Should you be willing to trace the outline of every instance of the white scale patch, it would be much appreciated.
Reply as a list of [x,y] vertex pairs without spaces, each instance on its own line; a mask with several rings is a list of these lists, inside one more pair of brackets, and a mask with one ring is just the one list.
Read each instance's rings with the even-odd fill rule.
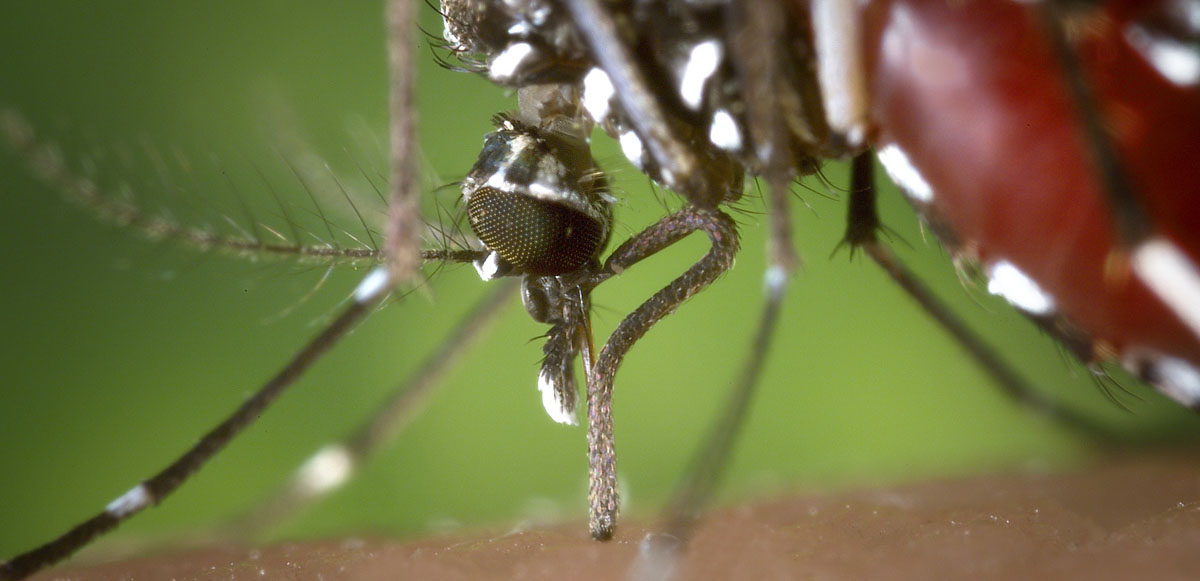
[[610,102],[615,92],[614,88],[607,74],[599,68],[593,68],[588,72],[583,81],[583,105],[595,123],[602,124],[610,112]]
[[701,42],[693,47],[688,58],[680,84],[680,95],[685,105],[694,111],[699,109],[703,99],[703,91],[705,84],[717,69],[722,57],[722,46],[715,38]]
[[709,139],[715,146],[726,151],[736,152],[741,150],[743,144],[741,131],[733,117],[724,109],[715,111],[710,128]]
[[1196,336],[1200,338],[1200,271],[1187,255],[1171,242],[1160,238],[1156,238],[1143,243],[1133,252],[1132,267],[1139,278],[1165,303],[1171,308],[1184,324],[1188,326]]
[[359,303],[365,303],[373,300],[381,294],[389,290],[390,282],[390,277],[386,266],[379,266],[372,270],[355,289],[354,294],[354,300]]
[[574,408],[568,408],[560,398],[552,378],[541,371],[538,378],[538,388],[542,395],[542,403],[547,413],[555,422],[568,425],[578,425]]
[[630,162],[639,169],[643,169],[643,153],[644,155],[643,145],[639,137],[632,131],[628,131],[620,136],[619,140],[623,153]]
[[144,484],[139,484],[128,491],[108,504],[105,510],[109,515],[118,518],[123,518],[139,511],[148,506],[151,501],[151,496]]
[[501,192],[512,193],[517,190],[517,186],[507,179],[506,170],[507,166],[489,176],[484,185]]
[[1162,356],[1154,361],[1154,372],[1157,377],[1159,389],[1167,396],[1189,407],[1193,407],[1200,403],[1200,371],[1186,361],[1178,358]]
[[902,188],[911,199],[926,204],[933,202],[934,197],[933,189],[912,164],[907,155],[895,144],[889,144],[878,150],[877,156],[891,180]]
[[452,30],[450,21],[443,17],[443,38],[452,50],[461,50],[465,48],[460,39],[454,33]]
[[339,445],[330,445],[321,449],[302,465],[299,471],[298,485],[305,494],[316,495],[339,486],[349,478],[354,462],[348,450]]
[[987,289],[989,293],[1003,297],[1014,306],[1032,315],[1049,315],[1055,311],[1055,302],[1053,298],[1039,287],[1035,281],[1010,262],[1003,259],[992,264],[988,270],[989,281]]
[[486,282],[495,279],[499,269],[499,254],[495,252],[490,252],[482,262],[476,261],[472,263],[482,280]]
[[1200,84],[1200,48],[1195,44],[1186,44],[1154,34],[1137,25],[1130,25],[1125,32],[1127,41],[1159,74],[1176,85],[1190,87]]
[[495,81],[503,82],[512,78],[520,64],[534,52],[531,44],[523,42],[510,45],[489,64],[489,77]]

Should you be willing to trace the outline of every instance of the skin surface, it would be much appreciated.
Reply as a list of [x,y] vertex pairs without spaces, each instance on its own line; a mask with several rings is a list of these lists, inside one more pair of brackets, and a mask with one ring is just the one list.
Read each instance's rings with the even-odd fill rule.
[[[1200,455],[1159,453],[1109,458],[1081,471],[1055,475],[1026,473],[947,480],[826,495],[791,495],[713,511],[705,516],[690,551],[680,566],[678,578],[863,579],[897,578],[1002,579],[1191,578],[1200,565]],[[622,524],[614,540],[603,544],[590,540],[581,522],[532,531],[517,527],[507,532],[404,541],[375,537],[281,544],[258,550],[229,545],[48,573],[37,579],[95,580],[116,578],[287,579],[296,578],[383,579],[615,579],[625,574],[648,530],[645,520]]]

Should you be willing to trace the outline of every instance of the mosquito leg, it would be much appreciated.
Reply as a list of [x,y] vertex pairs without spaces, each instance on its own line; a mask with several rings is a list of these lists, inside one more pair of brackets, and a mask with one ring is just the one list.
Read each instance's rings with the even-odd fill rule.
[[395,388],[386,402],[365,422],[348,437],[324,446],[306,461],[288,483],[251,510],[223,527],[230,533],[245,538],[250,538],[281,522],[340,488],[368,455],[396,437],[412,418],[419,414],[428,396],[477,339],[484,335],[513,297],[518,281],[515,277],[500,280],[461,320],[454,331],[444,339],[440,347],[424,361],[419,369]]
[[414,280],[420,268],[420,237],[422,229],[419,208],[419,166],[415,120],[413,116],[414,106],[415,67],[411,38],[414,19],[414,3],[410,0],[388,0],[386,9],[389,67],[391,74],[389,96],[390,150],[390,193],[387,230],[387,254],[390,275],[396,283]]
[[147,507],[157,504],[176,489],[243,430],[257,419],[273,401],[302,376],[304,372],[390,294],[392,283],[386,269],[381,267],[371,272],[357,288],[352,302],[340,315],[293,357],[290,362],[225,420],[202,437],[194,446],[159,473],[140,483],[107,505],[103,511],[76,526],[60,537],[0,564],[0,580],[21,579],[68,556]]
[[877,233],[882,226],[875,207],[874,161],[871,153],[867,152],[855,156],[852,163],[849,219],[845,241],[853,250],[861,249],[870,257],[934,320],[939,323],[996,383],[1004,394],[1021,406],[1050,417],[1095,441],[1111,441],[1114,437],[1112,431],[1083,414],[1064,408],[1058,403],[1048,399],[1022,378],[896,257],[889,248],[878,241]]
[[612,390],[615,373],[628,350],[657,322],[692,296],[710,284],[731,266],[739,245],[735,225],[732,219],[719,211],[688,207],[663,219],[624,243],[613,252],[600,273],[593,277],[589,286],[594,286],[698,230],[702,230],[709,236],[712,246],[708,253],[684,273],[643,303],[621,322],[601,349],[588,380],[588,418],[590,529],[593,537],[602,540],[611,538],[617,521],[619,507],[612,416]]
[[753,397],[779,314],[790,276],[799,262],[792,242],[788,192],[791,172],[781,152],[787,151],[787,136],[779,119],[782,105],[778,101],[780,76],[775,61],[753,58],[759,48],[748,44],[777,42],[781,35],[783,18],[775,5],[768,3],[751,3],[740,7],[741,28],[731,44],[738,62],[742,63],[743,90],[747,93],[749,130],[753,142],[770,146],[758,148],[767,158],[759,160],[770,187],[768,202],[770,232],[767,251],[769,263],[765,276],[766,298],[763,311],[746,359],[719,417],[699,447],[665,511],[666,535],[654,535],[646,539],[630,574],[633,579],[658,579],[671,577],[678,556],[691,537],[698,512],[707,502],[718,483]]
[[562,3],[575,23],[587,23],[576,29],[591,50],[591,55],[609,77],[614,88],[616,97],[625,111],[629,122],[637,135],[643,140],[650,156],[661,169],[662,183],[685,196],[694,204],[713,208],[727,197],[727,185],[719,179],[712,180],[704,164],[713,162],[712,158],[704,159],[678,132],[678,124],[671,119],[646,80],[646,74],[633,51],[625,44],[617,21],[609,12],[605,2],[597,0],[566,0]]

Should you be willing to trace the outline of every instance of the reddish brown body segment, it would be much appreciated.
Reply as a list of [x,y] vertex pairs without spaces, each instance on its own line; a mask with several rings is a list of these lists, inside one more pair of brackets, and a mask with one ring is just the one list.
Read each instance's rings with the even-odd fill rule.
[[[1055,312],[1092,338],[1098,356],[1146,351],[1181,358],[1200,368],[1200,339],[1127,267],[1105,195],[1089,156],[1077,112],[1034,7],[1014,2],[982,1],[895,0],[874,3],[865,11],[865,45],[875,147],[899,147],[933,192],[931,201],[917,203],[935,225],[947,227],[962,251],[976,255],[985,267],[1003,259],[1017,266],[1054,299]],[[1112,5],[1087,20],[1074,45],[1102,116],[1139,201],[1151,217],[1155,235],[1172,240],[1196,265],[1200,262],[1200,93],[1195,86],[1178,86],[1162,76],[1128,44],[1125,30],[1152,2],[1130,11]]]

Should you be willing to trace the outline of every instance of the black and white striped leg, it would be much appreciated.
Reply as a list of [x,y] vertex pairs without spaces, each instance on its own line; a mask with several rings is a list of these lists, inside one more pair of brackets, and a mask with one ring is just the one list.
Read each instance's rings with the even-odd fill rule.
[[684,273],[643,303],[621,322],[601,349],[588,380],[588,422],[590,530],[593,537],[602,540],[611,538],[617,522],[619,509],[612,412],[612,392],[614,376],[626,353],[654,324],[711,283],[729,268],[739,247],[736,226],[729,216],[719,211],[688,207],[666,217],[624,243],[611,254],[601,272],[592,279],[589,286],[593,287],[696,231],[703,231],[709,236],[712,246],[709,252]]
[[135,486],[108,504],[102,512],[76,526],[58,538],[0,564],[0,580],[21,579],[63,559],[149,506],[156,505],[175,490],[242,431],[256,420],[274,400],[302,376],[304,372],[390,294],[393,284],[385,267],[379,267],[368,275],[355,291],[352,302],[340,315],[293,357],[288,364],[226,419],[206,434],[189,450],[157,474]]
[[354,472],[372,453],[395,438],[411,420],[421,412],[425,402],[448,372],[480,337],[484,336],[515,294],[518,278],[505,278],[495,283],[492,289],[469,310],[436,351],[429,356],[413,374],[397,386],[379,409],[347,437],[324,446],[308,459],[285,485],[245,514],[232,520],[223,527],[222,539],[229,537],[251,539],[291,517],[337,490],[352,478]]
[[1115,436],[1111,430],[1088,416],[1066,408],[1046,397],[1026,381],[972,330],[884,245],[878,239],[877,234],[883,226],[876,211],[876,189],[874,179],[874,155],[868,151],[853,158],[847,230],[844,243],[849,245],[852,253],[860,249],[873,260],[935,321],[942,326],[993,380],[1003,393],[1017,404],[1039,414],[1048,416],[1095,441],[1111,441]]
[[755,392],[791,276],[799,262],[792,239],[789,205],[790,182],[792,171],[781,152],[787,151],[787,138],[780,117],[783,106],[778,102],[783,80],[775,62],[754,58],[760,48],[753,43],[781,41],[783,17],[778,6],[771,3],[750,3],[736,7],[741,32],[731,44],[743,78],[743,87],[749,97],[748,128],[753,142],[767,145],[759,148],[761,172],[769,183],[768,211],[769,231],[767,251],[768,265],[764,275],[765,303],[749,352],[729,393],[729,398],[707,436],[698,447],[664,514],[665,531],[644,539],[630,574],[633,579],[668,579],[673,576],[679,556],[686,548],[694,530],[699,512],[706,505],[719,482]]

